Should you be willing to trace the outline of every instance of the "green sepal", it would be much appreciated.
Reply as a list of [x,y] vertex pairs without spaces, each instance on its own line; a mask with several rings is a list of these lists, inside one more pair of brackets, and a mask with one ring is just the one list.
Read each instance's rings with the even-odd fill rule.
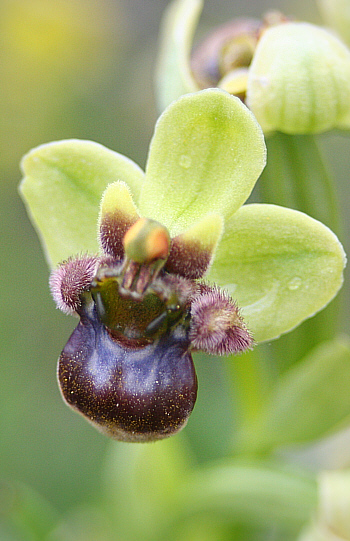
[[219,89],[210,89],[183,96],[167,108],[158,120],[150,147],[145,180],[142,188],[139,204],[140,214],[158,221],[168,228],[171,236],[175,236],[193,225],[209,213],[217,213],[226,218],[233,214],[245,201],[250,194],[265,165],[266,157],[266,149],[262,132],[254,117],[239,99]]
[[156,87],[158,107],[161,112],[174,100],[187,93],[199,90],[199,86],[194,79],[191,71],[190,62],[190,56],[194,32],[196,28],[198,19],[202,10],[203,0],[179,0],[170,4],[165,14],[162,25],[158,59],[156,71]]
[[126,182],[133,195],[137,198],[144,175],[142,171],[133,161],[94,142],[75,140],[66,140],[42,145],[32,150],[23,158],[21,166],[25,176],[20,186],[20,192],[26,204],[28,212],[41,240],[49,265],[53,267],[70,256],[84,252],[97,253],[99,248],[96,231],[101,196],[108,184],[117,180]]
[[336,294],[343,282],[343,269],[345,265],[345,254],[337,237],[324,225],[303,213],[275,205],[253,204],[244,206],[225,224],[225,231],[217,250],[215,260],[208,274],[208,279],[227,289],[241,308],[244,319],[256,342],[273,339],[295,327],[304,320],[323,308]]

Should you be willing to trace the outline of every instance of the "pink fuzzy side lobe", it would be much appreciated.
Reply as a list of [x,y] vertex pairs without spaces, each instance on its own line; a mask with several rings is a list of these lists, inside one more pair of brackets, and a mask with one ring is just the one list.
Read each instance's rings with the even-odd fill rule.
[[194,300],[191,305],[191,323],[189,336],[193,347],[198,350],[201,350],[214,355],[228,355],[232,353],[240,353],[252,347],[253,343],[253,339],[246,327],[236,304],[230,297],[227,292],[215,287],[204,286],[202,292]]
[[94,278],[98,261],[96,257],[90,256],[78,257],[70,258],[59,265],[60,266],[51,273],[49,284],[53,298],[58,308],[65,313],[69,314],[73,314],[78,310],[81,305],[81,294],[90,288],[93,277]]

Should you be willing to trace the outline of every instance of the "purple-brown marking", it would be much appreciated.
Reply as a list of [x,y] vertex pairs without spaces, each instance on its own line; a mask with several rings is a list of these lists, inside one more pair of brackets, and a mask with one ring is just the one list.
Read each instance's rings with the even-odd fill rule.
[[204,248],[201,242],[193,240],[191,241],[187,240],[185,241],[181,234],[171,240],[170,253],[164,269],[170,273],[177,274],[186,278],[193,279],[197,279],[203,277],[209,266],[212,258],[212,253],[209,248]]
[[101,245],[105,253],[117,259],[123,259],[124,255],[124,251],[123,240],[124,236],[131,226],[136,222],[138,218],[131,217],[116,209],[113,213],[104,214],[100,226],[100,239]]

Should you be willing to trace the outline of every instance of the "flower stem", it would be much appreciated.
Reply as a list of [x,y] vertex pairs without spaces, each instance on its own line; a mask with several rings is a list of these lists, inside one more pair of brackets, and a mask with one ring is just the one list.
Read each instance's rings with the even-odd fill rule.
[[[229,356],[226,365],[232,390],[231,395],[234,400],[233,410],[235,413],[235,434],[239,438],[242,431],[244,432],[249,426],[255,425],[256,419],[261,412],[267,394],[272,381],[275,379],[274,369],[274,365],[264,358],[264,351],[258,347],[239,356]],[[235,442],[235,448],[241,444],[239,440]]]
[[[295,208],[310,215],[330,227],[335,233],[339,233],[339,216],[337,200],[334,182],[326,167],[315,137],[311,135],[290,135],[277,133],[267,139],[268,157],[268,164],[258,184],[263,202]],[[337,322],[339,310],[339,303],[338,298],[318,315],[305,322],[295,331],[280,339],[269,349],[269,353],[279,365],[282,370],[302,357],[315,345],[319,342],[333,337],[337,330]]]
[[268,157],[267,165],[260,180],[260,191],[265,202],[291,207],[306,213],[327,225],[337,234],[339,230],[339,220],[337,200],[333,182],[328,171],[314,136],[310,135],[290,135],[277,133],[267,139]]
[[[339,302],[337,298],[324,310],[314,317],[306,321],[293,332],[283,336],[278,340],[260,346],[235,359],[229,359],[228,368],[233,387],[234,407],[236,418],[234,452],[259,452],[255,447],[256,431],[259,414],[263,410],[268,393],[284,370],[301,359],[318,343],[334,337],[337,331],[337,318],[339,310]],[[339,215],[334,183],[330,177],[314,136],[306,135],[294,136],[277,133],[267,140],[268,152],[267,166],[259,182],[260,197],[264,202],[294,208],[306,213],[324,223],[336,233],[339,231]]]

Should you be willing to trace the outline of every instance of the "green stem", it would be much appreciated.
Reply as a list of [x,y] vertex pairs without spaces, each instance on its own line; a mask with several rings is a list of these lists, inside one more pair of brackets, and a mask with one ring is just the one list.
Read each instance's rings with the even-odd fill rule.
[[289,135],[278,133],[267,139],[268,157],[268,163],[259,182],[261,194],[265,202],[291,207],[306,213],[330,227],[335,233],[339,233],[339,219],[337,199],[333,182],[326,167],[315,137],[311,135]]
[[[258,365],[258,356],[256,352],[250,351],[236,359],[230,359],[230,370],[232,374],[232,378],[235,382],[239,382],[239,389],[235,383],[236,391],[235,395],[239,402],[240,407],[238,409],[241,413],[240,418],[240,422],[244,424],[248,423],[255,418],[261,408],[262,400],[261,385],[262,387],[261,374]],[[242,406],[244,403],[244,409]]]
[[[265,402],[269,390],[277,380],[280,373],[306,355],[308,351],[320,342],[333,338],[337,331],[337,318],[339,310],[339,303],[337,298],[324,310],[314,317],[306,321],[294,331],[269,344],[263,344],[253,351],[233,360],[229,363],[230,377],[234,387],[235,410],[238,416],[236,420],[237,437],[235,451],[255,452],[254,445],[257,420]],[[336,233],[339,231],[339,216],[334,184],[326,168],[315,138],[310,135],[295,136],[278,133],[267,140],[268,158],[267,166],[259,182],[259,189],[264,202],[293,208],[302,211],[324,223]]]
[[[259,182],[260,193],[264,202],[290,207],[304,212],[324,223],[336,233],[339,233],[339,219],[337,199],[333,180],[331,179],[314,136],[310,135],[289,135],[277,133],[267,140],[268,156],[267,166]],[[324,310],[313,318],[305,322],[293,332],[281,338],[269,348],[269,354],[282,370],[299,359],[320,341],[333,338],[337,330],[337,324],[339,309],[339,301],[335,300]]]
[[226,364],[232,389],[231,395],[234,401],[233,411],[235,412],[235,435],[234,450],[240,452],[242,444],[241,438],[251,426],[255,426],[256,421],[264,406],[269,389],[276,377],[274,370],[275,367],[265,355],[261,347],[258,347],[253,350],[247,352],[242,355],[229,357]]

